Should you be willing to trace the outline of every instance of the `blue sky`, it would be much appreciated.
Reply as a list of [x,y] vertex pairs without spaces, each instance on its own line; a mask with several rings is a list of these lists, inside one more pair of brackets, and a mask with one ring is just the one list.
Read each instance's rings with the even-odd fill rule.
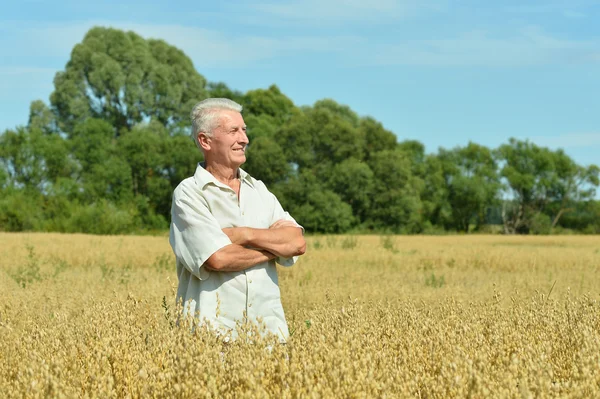
[[553,148],[562,148],[582,165],[600,162],[600,1],[504,1],[500,2],[423,0],[358,0],[252,1],[206,2],[104,1],[22,1],[4,4],[0,20],[0,131],[26,123],[30,101],[37,99],[48,100],[55,72],[63,70],[72,49],[92,26],[99,25],[135,31],[145,37],[161,38],[183,50],[193,61],[198,71],[210,81],[223,81],[232,88],[244,91],[276,84],[299,106],[327,97],[348,105],[361,115],[371,115],[403,139],[417,139],[425,144],[428,152],[466,145],[470,140],[493,148],[515,137]]

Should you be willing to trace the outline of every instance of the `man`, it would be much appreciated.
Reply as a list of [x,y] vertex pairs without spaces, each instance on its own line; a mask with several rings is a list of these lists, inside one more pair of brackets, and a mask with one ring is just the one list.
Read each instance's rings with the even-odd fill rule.
[[306,248],[302,228],[281,206],[277,199],[260,180],[256,180],[239,167],[246,161],[245,153],[248,143],[245,124],[241,114],[242,106],[228,99],[212,98],[199,103],[192,109],[192,137],[204,155],[204,163],[198,165],[194,176],[182,181],[173,193],[170,242],[177,259],[178,286],[177,299],[183,301],[184,314],[197,317],[223,334],[230,332],[235,337],[236,322],[255,321],[260,318],[265,323],[267,330],[278,335],[283,342],[289,335],[281,301],[275,262],[285,266],[293,265]]

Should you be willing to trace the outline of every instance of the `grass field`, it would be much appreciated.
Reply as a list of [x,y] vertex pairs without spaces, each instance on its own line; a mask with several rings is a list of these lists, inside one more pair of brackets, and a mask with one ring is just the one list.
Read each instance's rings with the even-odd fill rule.
[[176,310],[174,292],[177,282],[167,237],[101,236],[46,234],[0,234],[0,397],[430,397],[600,397],[600,237],[586,236],[514,237],[498,236],[443,236],[439,237],[351,236],[308,237],[308,252],[294,268],[280,270],[281,292],[292,335],[286,346],[249,338],[226,344],[200,328],[193,333],[175,325]]

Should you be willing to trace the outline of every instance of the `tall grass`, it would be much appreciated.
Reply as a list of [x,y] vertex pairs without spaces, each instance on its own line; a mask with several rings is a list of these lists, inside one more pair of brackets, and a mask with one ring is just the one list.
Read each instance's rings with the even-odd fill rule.
[[201,327],[193,331],[177,320],[174,262],[165,237],[97,236],[48,234],[0,234],[0,391],[3,397],[349,397],[600,397],[600,256],[597,237],[364,237],[308,237],[309,251],[295,267],[280,269],[281,292],[292,337],[285,346],[271,338],[258,338],[260,326],[239,325],[241,338],[228,344]]

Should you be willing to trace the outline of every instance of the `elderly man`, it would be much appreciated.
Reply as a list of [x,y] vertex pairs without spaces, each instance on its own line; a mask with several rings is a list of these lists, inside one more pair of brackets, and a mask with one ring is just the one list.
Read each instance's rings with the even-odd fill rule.
[[205,162],[198,165],[194,176],[182,181],[173,193],[170,242],[177,259],[178,286],[177,299],[183,301],[184,314],[198,318],[223,334],[230,332],[235,337],[236,322],[255,321],[261,318],[268,331],[278,335],[283,342],[289,335],[281,301],[275,262],[285,266],[293,265],[306,248],[302,228],[282,207],[277,199],[260,180],[256,180],[239,167],[245,162],[248,139],[240,105],[228,99],[212,98],[199,103],[192,109],[192,137],[204,155]]

